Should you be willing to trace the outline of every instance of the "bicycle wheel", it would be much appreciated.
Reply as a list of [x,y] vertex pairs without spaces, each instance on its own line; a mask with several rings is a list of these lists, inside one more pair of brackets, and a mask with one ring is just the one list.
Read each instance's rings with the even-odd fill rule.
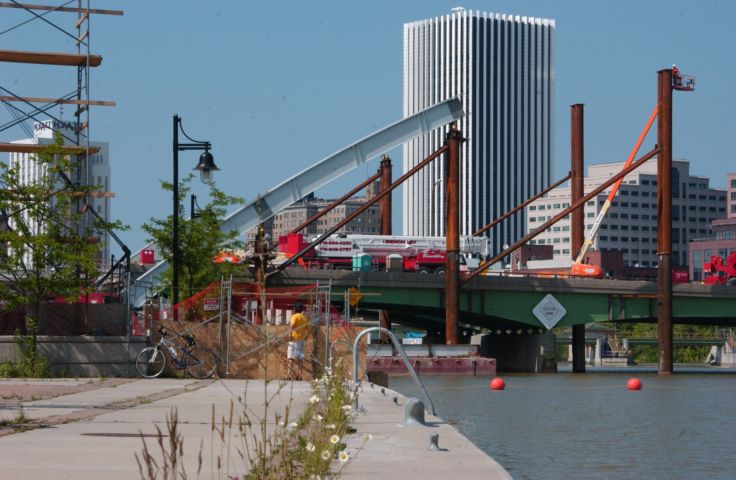
[[216,354],[207,348],[203,347],[194,347],[193,349],[186,351],[184,358],[185,368],[186,372],[194,378],[203,379],[211,377],[217,369],[219,360]]
[[146,378],[154,378],[160,375],[164,370],[166,363],[166,359],[163,351],[153,347],[149,347],[140,351],[136,358],[135,364],[137,372],[142,376]]

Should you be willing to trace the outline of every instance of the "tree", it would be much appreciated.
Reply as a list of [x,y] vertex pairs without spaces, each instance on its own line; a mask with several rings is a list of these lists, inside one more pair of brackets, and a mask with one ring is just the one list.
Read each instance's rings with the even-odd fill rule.
[[36,362],[36,341],[41,305],[57,297],[77,299],[89,290],[98,273],[99,238],[94,236],[108,226],[87,217],[80,205],[95,187],[75,185],[68,180],[75,163],[68,156],[61,154],[62,138],[57,134],[53,142],[31,159],[40,175],[34,180],[22,179],[18,164],[0,162],[0,217],[4,219],[0,232],[0,297],[4,303],[0,308],[12,309],[26,308],[26,332],[30,339],[27,343],[31,366]]
[[[242,204],[244,199],[227,195],[217,188],[213,182],[208,182],[210,202],[198,212],[197,218],[179,222],[180,275],[179,282],[180,299],[187,298],[222,276],[229,276],[237,267],[228,263],[216,263],[212,260],[222,250],[231,251],[243,248],[243,242],[237,239],[238,231],[224,232],[219,227],[225,216],[227,207]],[[149,236],[148,240],[156,244],[161,255],[170,265],[173,258],[172,240],[173,236],[173,219],[171,214],[164,219],[152,218],[141,227]],[[191,190],[190,184],[194,176],[190,174],[179,182],[179,211],[184,211],[183,203]],[[172,271],[170,268],[163,276],[162,289],[172,293]],[[173,183],[161,180],[162,189],[173,194]]]

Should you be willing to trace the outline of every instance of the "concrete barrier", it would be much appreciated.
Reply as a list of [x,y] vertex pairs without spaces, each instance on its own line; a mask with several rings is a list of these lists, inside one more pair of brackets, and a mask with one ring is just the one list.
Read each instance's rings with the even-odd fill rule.
[[[108,376],[137,376],[134,363],[135,358],[139,351],[147,346],[146,337],[131,337],[129,346],[124,336],[101,337],[83,336],[37,336],[37,350],[38,354],[48,359],[51,367],[54,371],[63,376],[83,376],[87,377]],[[0,361],[18,361],[21,357],[22,343],[18,343],[18,337],[10,336],[0,336]]]

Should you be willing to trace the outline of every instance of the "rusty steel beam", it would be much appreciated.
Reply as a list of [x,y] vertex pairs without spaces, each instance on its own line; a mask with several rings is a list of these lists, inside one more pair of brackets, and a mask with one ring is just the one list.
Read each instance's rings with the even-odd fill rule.
[[449,345],[456,345],[458,341],[458,328],[460,312],[459,303],[460,290],[459,271],[460,229],[459,223],[460,217],[460,145],[463,140],[457,125],[453,122],[446,138],[446,145],[448,150],[445,168],[446,174],[446,190],[445,194],[446,216],[446,256],[445,277],[446,283],[445,322],[445,343]]
[[[50,145],[46,144],[30,144],[8,143],[0,143],[0,152],[31,153],[37,153],[41,152],[45,149],[49,148]],[[87,148],[74,145],[65,145],[59,147],[62,154],[69,155],[75,155],[84,154],[88,152],[91,154],[98,153],[101,148],[94,146]]]
[[[390,193],[381,199],[380,204],[380,227],[381,235],[392,235],[392,197]],[[378,173],[380,173],[380,191],[382,192],[388,190],[392,181],[392,165],[390,157],[388,155],[384,155],[381,161]]]
[[8,50],[0,50],[0,62],[6,62],[36,64],[67,66],[74,66],[79,67],[87,65],[91,67],[96,67],[102,64],[102,56],[98,55],[89,55],[65,53],[39,52]]
[[[392,195],[389,193],[380,200],[380,231],[381,235],[392,235]],[[390,157],[384,155],[381,161],[378,173],[380,173],[380,192],[387,191],[392,182],[392,165]],[[386,328],[387,330],[391,330],[391,324],[390,311],[386,309],[380,309],[378,313],[380,327]],[[381,331],[381,339],[384,343],[389,341],[388,335]]]
[[586,202],[610,186],[618,180],[637,168],[659,153],[659,149],[655,148],[615,175],[610,178],[590,192],[578,201],[549,220],[535,230],[531,232],[500,253],[484,264],[475,269],[468,275],[462,279],[463,283],[467,282],[474,277],[480,274],[494,264],[530,240],[534,238],[551,226],[557,223],[575,209],[583,207]]
[[[573,104],[571,108],[571,201],[572,205],[581,199],[584,195],[584,104]],[[572,325],[572,371],[581,373],[585,372],[585,324]],[[584,206],[571,212],[571,254],[574,261],[584,242]]]
[[294,263],[305,254],[310,251],[344,226],[357,217],[370,207],[392,191],[417,172],[429,164],[433,160],[447,151],[447,146],[445,145],[431,154],[403,175],[395,182],[390,185],[387,189],[371,199],[368,199],[366,203],[326,232],[313,242],[308,245],[299,252],[277,267],[278,272],[283,270]]
[[474,232],[472,236],[478,236],[491,229],[499,223],[509,217],[513,215],[533,202],[545,195],[571,178],[571,173],[567,175],[538,193],[528,199],[513,209],[505,213],[499,217],[493,220],[488,224]]
[[106,106],[113,107],[117,105],[115,101],[106,101],[84,100],[53,98],[33,97],[0,96],[0,101],[9,102],[38,103],[67,104],[83,105],[102,106]]
[[309,218],[289,232],[291,234],[297,233],[332,210],[357,193],[362,190],[368,185],[379,178],[381,175],[380,169],[378,172],[364,181],[344,195],[330,204],[313,216]]
[[93,9],[43,5],[31,4],[23,4],[7,2],[0,2],[0,8],[12,8],[30,10],[53,11],[92,14],[99,14],[120,16],[124,15],[124,11],[116,10]]
[[667,69],[658,71],[658,144],[660,151],[657,168],[658,238],[658,257],[657,284],[659,368],[659,374],[671,374],[673,370],[672,289],[672,186],[671,182],[672,176],[672,69]]

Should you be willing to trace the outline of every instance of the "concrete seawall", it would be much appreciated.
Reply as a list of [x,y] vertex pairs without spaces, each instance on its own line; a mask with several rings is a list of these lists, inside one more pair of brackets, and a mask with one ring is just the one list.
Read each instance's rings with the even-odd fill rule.
[[[344,438],[352,457],[342,472],[344,478],[394,478],[403,480],[441,478],[480,479],[491,480],[512,478],[503,467],[442,419],[428,414],[424,417],[427,426],[402,426],[405,405],[408,399],[399,393],[389,389],[368,384],[361,387],[358,398],[359,406],[357,416],[353,424],[357,432]],[[436,432],[439,436],[439,451],[429,451],[430,436]]]

